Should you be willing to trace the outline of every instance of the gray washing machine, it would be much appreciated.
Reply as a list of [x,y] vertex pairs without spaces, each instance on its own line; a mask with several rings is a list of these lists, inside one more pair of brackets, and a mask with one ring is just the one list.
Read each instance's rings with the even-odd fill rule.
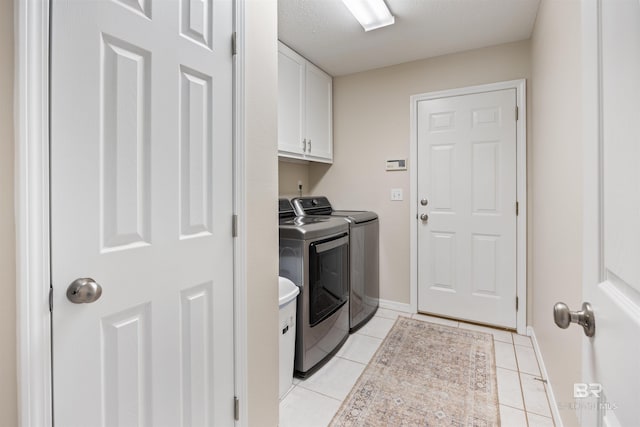
[[308,217],[322,217],[343,218],[349,225],[349,242],[350,246],[349,255],[350,272],[349,277],[349,329],[351,333],[363,326],[375,313],[379,305],[379,221],[376,212],[362,211],[334,210],[326,197],[300,197],[291,200],[297,215]]
[[348,283],[349,271],[349,248],[348,225],[344,220],[328,217],[298,217],[288,199],[279,199],[279,276],[288,278],[301,289],[297,301],[297,322],[294,364],[296,376],[303,377],[309,376],[325,363],[339,350],[349,336],[349,287]]

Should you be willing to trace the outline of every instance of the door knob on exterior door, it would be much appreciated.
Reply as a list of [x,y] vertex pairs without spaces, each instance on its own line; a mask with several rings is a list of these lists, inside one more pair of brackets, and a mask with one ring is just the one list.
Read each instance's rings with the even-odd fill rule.
[[424,222],[426,223],[428,220],[428,215],[425,213],[424,213],[420,215],[420,219]]
[[92,303],[99,299],[102,293],[102,287],[91,278],[80,278],[75,280],[68,286],[66,295],[69,300],[70,301],[75,304]]
[[581,311],[571,311],[565,303],[559,302],[554,305],[554,321],[558,327],[564,329],[568,328],[571,323],[576,323],[582,326],[587,337],[593,337],[595,334],[595,318],[593,310],[591,306],[588,302],[583,302]]

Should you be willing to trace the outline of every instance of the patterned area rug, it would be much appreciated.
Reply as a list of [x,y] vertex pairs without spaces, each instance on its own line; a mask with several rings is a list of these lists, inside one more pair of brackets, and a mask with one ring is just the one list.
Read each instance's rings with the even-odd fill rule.
[[496,370],[493,339],[492,335],[474,331],[438,325],[404,317],[399,317],[332,420],[330,426],[385,426],[442,426],[487,427],[500,425],[498,403]]

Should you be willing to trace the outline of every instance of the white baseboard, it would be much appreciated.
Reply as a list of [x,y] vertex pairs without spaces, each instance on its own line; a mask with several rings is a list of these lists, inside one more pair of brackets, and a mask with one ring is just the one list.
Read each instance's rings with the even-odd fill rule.
[[543,378],[546,380],[546,388],[549,402],[554,421],[556,427],[563,427],[562,419],[560,415],[559,410],[552,386],[541,352],[534,330],[532,326],[527,326],[527,335],[530,336]]
[[411,305],[407,303],[402,303],[394,301],[381,299],[379,301],[379,308],[389,309],[406,313],[414,314],[415,312],[411,307]]

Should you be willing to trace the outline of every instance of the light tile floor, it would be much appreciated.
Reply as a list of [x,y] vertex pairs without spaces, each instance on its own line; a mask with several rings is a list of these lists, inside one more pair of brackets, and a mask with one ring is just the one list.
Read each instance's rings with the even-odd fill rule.
[[[280,427],[326,427],[329,423],[382,341],[393,325],[398,315],[411,316],[407,314],[380,308],[372,319],[363,328],[351,335],[335,357],[307,380],[295,379],[292,387],[280,402]],[[541,379],[540,370],[530,338],[501,330],[418,314],[413,314],[412,318],[450,326],[491,333],[494,337],[497,371],[499,407],[502,427],[554,427],[545,384]]]

